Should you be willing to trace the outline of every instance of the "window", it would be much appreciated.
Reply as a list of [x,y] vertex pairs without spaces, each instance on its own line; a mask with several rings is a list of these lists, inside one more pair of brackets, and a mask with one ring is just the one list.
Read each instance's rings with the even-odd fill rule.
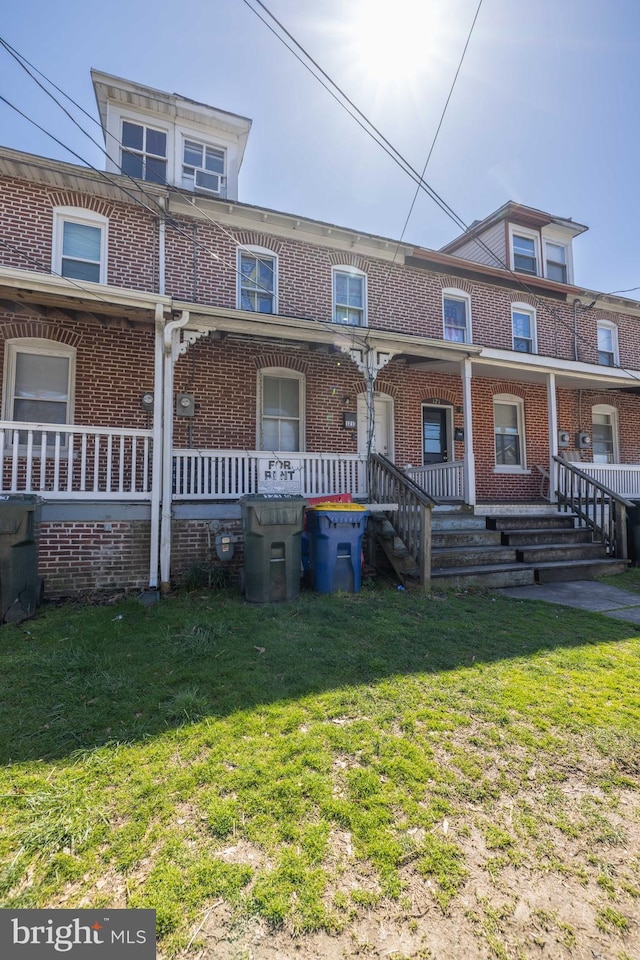
[[304,422],[303,418],[304,396],[303,392],[304,384],[303,376],[287,370],[272,369],[261,371],[259,375],[259,406],[258,449],[264,450],[293,452],[304,449]]
[[613,463],[618,462],[618,429],[617,410],[613,407],[606,405],[597,405],[592,408],[592,446],[594,463]]
[[546,277],[552,280],[563,283],[567,283],[567,248],[563,245],[547,241],[545,243],[546,265]]
[[277,312],[276,294],[277,290],[277,259],[272,252],[258,248],[247,248],[238,251],[238,305],[239,309],[260,313],[272,314]]
[[366,326],[366,275],[360,271],[348,268],[336,268],[333,273],[333,295],[334,307],[333,312],[334,322],[356,326]]
[[52,251],[52,271],[61,276],[82,281],[106,283],[106,273],[107,219],[103,216],[83,209],[61,207],[54,210],[54,231]]
[[496,470],[511,471],[525,469],[523,426],[523,402],[518,398],[505,395],[494,397],[494,421],[495,455]]
[[121,158],[121,172],[132,177],[160,184],[166,183],[167,165],[167,132],[134,122],[123,120],[121,141],[122,145]]
[[532,353],[536,353],[536,313],[535,309],[526,304],[512,304],[511,310],[512,316],[513,349],[519,352]]
[[462,291],[452,290],[444,290],[443,295],[443,305],[444,339],[453,342],[471,342],[470,318],[471,320],[470,297]]
[[513,260],[513,268],[515,271],[522,272],[536,276],[538,272],[535,238],[514,233],[512,236]]
[[[4,419],[24,422],[62,424],[70,423],[71,417],[72,391],[75,368],[75,349],[56,342],[32,338],[10,340],[6,342],[4,380]],[[26,442],[26,436],[21,436],[21,442]]]
[[188,189],[219,195],[223,194],[225,163],[225,151],[192,140],[184,139],[182,172],[183,186]]
[[617,327],[614,324],[605,322],[599,322],[597,326],[598,363],[602,365],[615,366],[619,364],[618,353]]

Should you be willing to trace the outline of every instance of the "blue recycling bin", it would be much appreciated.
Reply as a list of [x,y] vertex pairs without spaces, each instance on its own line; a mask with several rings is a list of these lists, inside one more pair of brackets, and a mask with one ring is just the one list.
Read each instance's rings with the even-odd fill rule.
[[350,592],[355,593],[360,592],[362,569],[362,544],[368,512],[363,506],[351,503],[344,504],[329,503],[315,505],[307,510],[307,530],[309,538],[309,560],[313,588],[320,593]]

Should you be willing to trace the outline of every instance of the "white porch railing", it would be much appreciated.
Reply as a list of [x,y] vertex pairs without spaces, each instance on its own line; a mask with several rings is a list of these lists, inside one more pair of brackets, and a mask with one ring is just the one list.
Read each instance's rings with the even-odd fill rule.
[[626,499],[640,499],[640,464],[605,464],[577,462],[573,464],[595,481],[609,488]]
[[365,498],[368,494],[366,458],[355,454],[307,453],[291,453],[258,451],[174,449],[174,498],[181,500],[207,499],[222,500],[235,500],[247,494],[266,493],[268,489],[261,489],[259,462],[269,458],[291,463],[301,475],[300,482],[295,481],[289,489],[307,498],[339,493],[349,493],[355,498]]
[[151,500],[151,430],[57,425],[0,421],[0,494],[36,494],[48,499]]
[[431,496],[437,500],[459,500],[464,502],[464,460],[448,462],[416,467],[407,467],[404,471],[410,478]]

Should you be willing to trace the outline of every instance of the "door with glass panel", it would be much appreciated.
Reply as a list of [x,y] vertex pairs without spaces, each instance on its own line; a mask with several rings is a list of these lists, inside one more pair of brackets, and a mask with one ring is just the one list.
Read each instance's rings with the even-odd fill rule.
[[451,459],[450,454],[451,445],[450,440],[450,408],[441,406],[432,406],[424,404],[422,410],[422,430],[423,464],[427,465],[447,462]]

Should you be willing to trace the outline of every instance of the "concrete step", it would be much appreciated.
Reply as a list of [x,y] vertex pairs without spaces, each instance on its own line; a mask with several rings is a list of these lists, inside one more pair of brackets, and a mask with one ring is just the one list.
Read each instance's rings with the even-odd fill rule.
[[516,530],[562,528],[574,529],[574,519],[571,514],[518,515],[514,515],[500,516],[486,516],[486,524],[488,529],[501,530]]
[[478,530],[472,529],[468,531],[459,529],[448,531],[432,531],[432,547],[437,548],[441,547],[450,548],[460,546],[498,546],[505,543],[500,531],[491,531],[483,528]]
[[472,546],[463,545],[456,547],[441,547],[432,550],[432,570],[448,567],[453,567],[508,564],[513,564],[518,562],[516,549],[502,546]]
[[592,532],[585,528],[553,528],[540,530],[532,529],[522,529],[501,531],[501,541],[504,545],[513,546],[527,546],[539,544],[568,543],[592,543]]
[[534,583],[534,572],[532,567],[521,564],[501,564],[497,565],[450,567],[432,571],[432,580],[435,586],[467,588],[474,587],[490,589],[500,587],[529,585]]
[[536,564],[534,569],[535,579],[538,583],[559,582],[565,582],[577,580],[590,580],[603,576],[611,576],[625,571],[628,567],[628,562],[614,559],[604,559],[602,560],[587,560],[548,562]]
[[588,561],[602,559],[608,559],[605,546],[599,543],[581,544],[549,544],[523,547],[516,550],[518,562],[536,564],[550,562],[582,560]]
[[486,530],[486,517],[467,513],[456,512],[454,513],[441,513],[432,510],[432,531],[465,531]]

